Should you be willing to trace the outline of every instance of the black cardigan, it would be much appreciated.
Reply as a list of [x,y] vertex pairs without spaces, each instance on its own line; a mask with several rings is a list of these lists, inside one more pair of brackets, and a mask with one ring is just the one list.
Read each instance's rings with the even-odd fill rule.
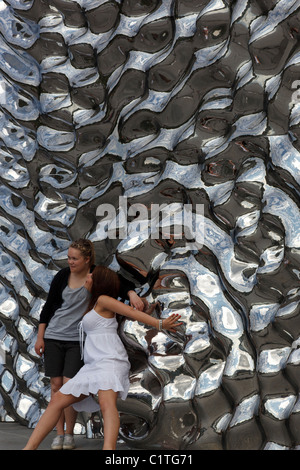
[[[62,303],[62,293],[68,283],[68,279],[70,274],[70,269],[71,268],[67,267],[60,270],[54,277],[51,283],[47,299],[41,311],[39,323],[44,323],[48,324],[57,309],[61,307]],[[120,281],[120,294],[119,296],[123,299],[128,299],[128,291],[135,289],[135,284],[129,281],[122,276],[118,274]],[[93,270],[94,266],[92,266],[91,271]]]

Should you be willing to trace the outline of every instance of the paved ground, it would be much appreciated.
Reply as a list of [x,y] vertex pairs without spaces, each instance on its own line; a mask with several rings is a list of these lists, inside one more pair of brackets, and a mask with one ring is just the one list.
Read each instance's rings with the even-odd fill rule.
[[[10,423],[0,422],[0,450],[22,450],[33,430],[16,423]],[[75,435],[76,450],[101,450],[102,446],[102,439],[89,439],[84,436],[86,435]],[[42,444],[40,445],[39,450],[50,450],[50,446],[52,441],[55,436],[55,432],[49,434]],[[116,450],[128,450],[128,447],[123,443],[119,442]]]

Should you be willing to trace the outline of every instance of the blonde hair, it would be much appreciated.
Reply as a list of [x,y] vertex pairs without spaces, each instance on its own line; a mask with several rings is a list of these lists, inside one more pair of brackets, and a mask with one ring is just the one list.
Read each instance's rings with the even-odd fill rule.
[[72,242],[70,246],[72,248],[79,250],[84,258],[90,258],[90,266],[91,266],[96,263],[95,262],[95,255],[94,246],[92,242],[90,240],[81,238]]

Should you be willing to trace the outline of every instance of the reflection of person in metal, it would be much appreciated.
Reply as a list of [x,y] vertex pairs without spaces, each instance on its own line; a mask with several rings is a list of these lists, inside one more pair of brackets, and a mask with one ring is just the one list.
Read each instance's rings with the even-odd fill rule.
[[[24,450],[35,450],[41,442],[53,428],[64,408],[77,403],[77,409],[88,411],[95,411],[95,406],[100,407],[102,412],[104,423],[104,439],[103,450],[115,450],[119,429],[119,416],[117,408],[117,398],[126,399],[129,387],[129,377],[130,365],[125,347],[118,335],[116,313],[132,319],[144,323],[160,330],[164,329],[174,331],[182,323],[177,323],[180,315],[174,314],[163,320],[151,316],[117,300],[119,289],[119,280],[117,274],[106,267],[98,266],[87,279],[85,286],[91,293],[91,297],[88,310],[81,323],[81,329],[86,335],[84,347],[84,360],[85,364],[74,377],[64,384],[60,390],[54,395],[32,434]],[[99,401],[98,405],[89,394],[97,394]]]
[[[71,243],[68,252],[68,267],[61,269],[55,276],[51,284],[48,296],[40,316],[40,321],[35,349],[36,353],[41,356],[44,354],[45,368],[45,375],[50,377],[51,391],[52,396],[59,390],[61,386],[76,374],[83,364],[80,354],[78,324],[86,311],[90,300],[90,293],[86,287],[85,283],[94,266],[95,255],[93,243],[85,239],[80,239]],[[56,424],[57,435],[54,439],[51,447],[55,450],[74,448],[73,431],[77,414],[73,408],[69,407],[64,411]],[[144,303],[133,290],[134,285],[121,277],[121,287],[119,295],[124,298],[129,298],[131,305],[143,311]]]

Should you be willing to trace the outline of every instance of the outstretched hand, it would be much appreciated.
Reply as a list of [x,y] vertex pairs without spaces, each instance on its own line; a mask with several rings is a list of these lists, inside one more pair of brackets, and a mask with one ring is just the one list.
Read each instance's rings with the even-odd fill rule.
[[182,325],[182,322],[178,323],[178,321],[181,316],[182,315],[176,314],[172,314],[167,318],[162,320],[162,329],[168,330],[174,332],[176,332],[176,328],[177,328]]

